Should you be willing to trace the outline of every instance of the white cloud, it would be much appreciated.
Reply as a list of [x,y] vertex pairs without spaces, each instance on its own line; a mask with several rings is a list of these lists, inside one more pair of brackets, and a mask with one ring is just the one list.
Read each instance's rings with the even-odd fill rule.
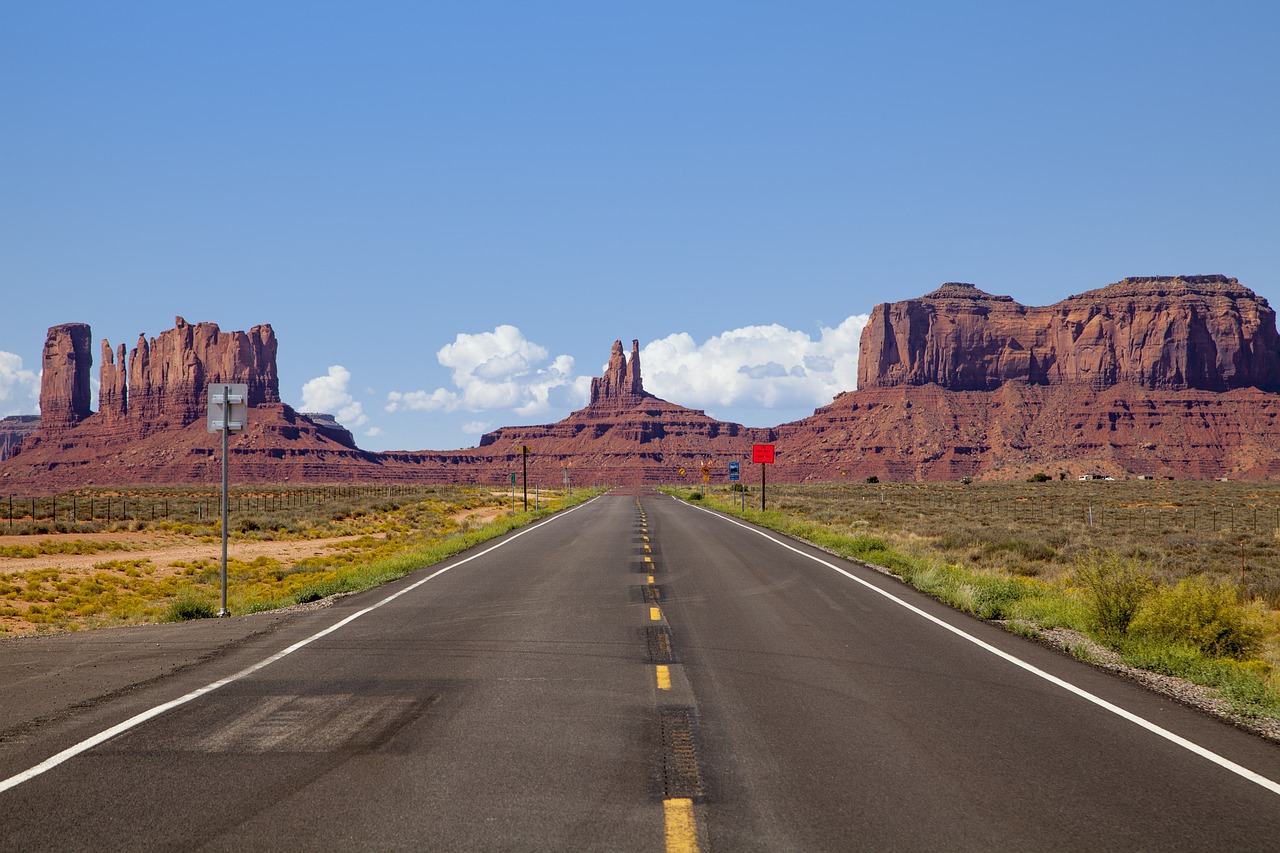
[[354,399],[348,389],[351,377],[350,371],[340,365],[329,366],[327,375],[308,380],[302,387],[302,411],[332,414],[338,421],[349,429],[359,428],[368,422],[368,417],[362,412],[362,404]]
[[379,427],[370,427],[369,429],[365,430],[363,434],[367,437],[375,437],[383,435],[383,430]]
[[721,407],[776,408],[814,407],[826,404],[840,391],[853,390],[856,384],[858,347],[861,333],[869,318],[866,314],[850,316],[834,328],[822,327],[816,340],[807,333],[776,325],[746,327],[725,332],[698,345],[688,333],[675,334],[649,343],[640,350],[645,390],[682,405],[711,409]]
[[457,335],[454,342],[437,351],[438,363],[450,369],[455,389],[438,388],[432,391],[389,392],[386,411],[463,411],[475,412],[511,409],[517,415],[525,418],[549,412],[566,405],[579,406],[587,402],[591,377],[574,377],[574,359],[566,355],[558,355],[548,363],[549,353],[547,349],[527,339],[519,329],[510,325],[499,325],[491,332]]
[[34,371],[23,369],[23,359],[16,354],[0,351],[0,417],[17,414],[33,414],[38,411],[39,395],[39,377]]
[[[641,352],[645,389],[676,404],[709,410],[735,408],[770,409],[810,409],[828,403],[837,393],[855,388],[859,338],[869,316],[854,315],[832,328],[820,326],[817,336],[776,325],[747,327],[726,331],[700,344],[685,332],[648,343]],[[587,404],[592,377],[574,374],[574,359],[566,354],[551,358],[547,349],[527,339],[517,327],[502,324],[490,332],[459,335],[436,353],[440,363],[451,370],[452,387],[387,393],[386,412],[507,412],[512,419],[488,418],[462,423],[461,432],[478,436],[493,429],[495,423],[512,423],[542,415],[557,418]]]

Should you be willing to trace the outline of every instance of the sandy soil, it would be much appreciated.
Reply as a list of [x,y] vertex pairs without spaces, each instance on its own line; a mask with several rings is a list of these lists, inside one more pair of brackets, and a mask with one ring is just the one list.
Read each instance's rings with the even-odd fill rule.
[[[61,541],[112,542],[124,546],[126,550],[106,550],[91,554],[48,554],[32,558],[0,557],[0,575],[33,569],[54,568],[68,572],[90,572],[95,565],[112,560],[150,559],[159,576],[176,572],[170,565],[175,562],[191,562],[202,559],[221,562],[221,542],[219,538],[204,542],[189,536],[150,532],[113,532],[104,533],[18,535],[0,535],[0,546],[35,546],[44,541]],[[286,566],[308,557],[322,555],[333,545],[361,538],[354,535],[318,539],[265,541],[232,539],[228,547],[229,558],[248,561],[264,556],[275,558]],[[486,507],[455,514],[452,518],[460,523],[470,517],[472,524],[486,524],[506,511],[504,507]]]
[[[54,568],[71,573],[92,571],[94,565],[113,560],[149,559],[156,568],[158,577],[178,571],[170,566],[175,562],[190,562],[202,559],[221,562],[221,540],[201,542],[190,537],[161,534],[119,532],[91,534],[53,534],[30,536],[0,536],[0,546],[34,546],[43,541],[72,541],[77,540],[120,543],[126,550],[106,550],[91,554],[58,554],[42,555],[32,558],[0,557],[0,574],[44,568]],[[274,557],[287,566],[303,558],[324,554],[328,546],[359,538],[355,535],[322,539],[266,541],[230,541],[228,548],[229,558],[249,561],[261,556]]]

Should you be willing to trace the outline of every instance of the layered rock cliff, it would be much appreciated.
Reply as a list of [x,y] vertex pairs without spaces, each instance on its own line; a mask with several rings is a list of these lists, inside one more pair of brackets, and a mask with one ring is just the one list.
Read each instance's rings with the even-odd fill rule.
[[177,316],[174,327],[153,338],[142,336],[127,358],[124,344],[113,350],[109,342],[101,341],[99,412],[89,410],[90,327],[82,323],[51,327],[46,338],[38,429],[24,422],[21,435],[5,441],[6,464],[0,475],[5,483],[49,488],[108,483],[197,482],[217,475],[216,437],[206,433],[207,385],[219,382],[247,384],[249,402],[254,410],[247,433],[235,439],[235,452],[258,460],[246,467],[256,479],[286,480],[308,465],[323,467],[328,479],[339,479],[341,466],[364,460],[367,454],[357,449],[349,433],[334,422],[320,426],[281,403],[278,386],[277,341],[270,325],[255,326],[247,332],[222,332],[215,323],[189,323]]
[[[574,483],[699,483],[706,464],[714,482],[724,482],[728,462],[750,460],[752,443],[775,443],[778,457],[769,474],[770,482],[826,481],[877,476],[884,480],[943,480],[964,477],[1023,478],[1036,471],[1185,477],[1280,478],[1280,340],[1268,302],[1223,276],[1130,279],[1038,309],[961,284],[947,284],[925,297],[877,307],[861,341],[860,388],[844,393],[806,419],[772,428],[746,428],[658,398],[643,389],[637,340],[628,355],[616,340],[603,375],[593,380],[589,405],[553,424],[505,427],[486,434],[478,447],[448,451],[368,453],[357,448],[349,433],[326,417],[300,415],[278,400],[275,337],[268,326],[224,334],[213,324],[185,324],[139,344],[130,355],[103,342],[99,413],[87,415],[82,390],[89,365],[82,354],[88,328],[76,324],[50,329],[42,404],[53,415],[52,428],[25,435],[12,458],[0,465],[0,485],[45,491],[76,486],[216,481],[220,473],[215,439],[203,426],[207,381],[245,382],[253,403],[247,432],[232,439],[231,454],[239,482],[377,481],[503,484],[524,466],[520,448],[528,446],[530,482],[558,488],[567,469]],[[744,483],[758,481],[757,466],[742,465]]]
[[[207,384],[212,383],[240,383],[248,385],[248,401],[251,406],[280,402],[277,367],[277,341],[270,325],[255,326],[247,332],[222,332],[216,323],[189,324],[180,316],[175,319],[175,327],[149,340],[141,334],[128,359],[128,395],[111,398],[112,405],[122,410],[126,417],[147,429],[159,424],[185,425],[205,418],[207,406]],[[119,364],[108,364],[105,355],[110,346],[103,341],[102,387],[119,388]]]
[[858,389],[931,384],[954,391],[987,391],[1009,382],[1037,385],[1077,385],[1097,390],[1125,383],[1152,390],[1196,390],[1219,391],[1252,387],[1267,391],[1280,391],[1280,345],[1273,311],[1266,301],[1234,279],[1212,276],[1132,278],[1043,307],[1026,307],[1005,296],[993,296],[969,284],[949,283],[922,298],[875,306],[860,343]]

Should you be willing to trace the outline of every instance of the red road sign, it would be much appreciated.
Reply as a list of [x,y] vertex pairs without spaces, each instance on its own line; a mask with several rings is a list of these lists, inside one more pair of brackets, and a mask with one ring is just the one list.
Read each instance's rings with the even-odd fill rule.
[[772,464],[775,460],[775,445],[771,444],[753,444],[753,463],[762,464]]

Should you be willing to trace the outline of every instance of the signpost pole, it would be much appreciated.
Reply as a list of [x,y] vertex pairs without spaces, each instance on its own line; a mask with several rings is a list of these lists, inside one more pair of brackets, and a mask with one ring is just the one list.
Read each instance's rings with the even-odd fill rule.
[[227,604],[228,570],[228,487],[229,483],[228,468],[228,442],[230,431],[231,406],[230,399],[230,386],[223,385],[221,447],[222,452],[221,517],[221,605],[218,617],[230,616]]
[[764,512],[766,507],[766,464],[761,462],[761,511]]
[[229,489],[229,433],[243,431],[247,421],[248,389],[246,384],[227,384],[213,382],[208,385],[208,432],[221,434],[222,463],[221,492],[221,607],[217,616],[230,616],[227,604],[228,590]]
[[529,446],[522,445],[522,477],[523,497],[524,511],[528,512],[527,464],[527,459],[529,451]]

